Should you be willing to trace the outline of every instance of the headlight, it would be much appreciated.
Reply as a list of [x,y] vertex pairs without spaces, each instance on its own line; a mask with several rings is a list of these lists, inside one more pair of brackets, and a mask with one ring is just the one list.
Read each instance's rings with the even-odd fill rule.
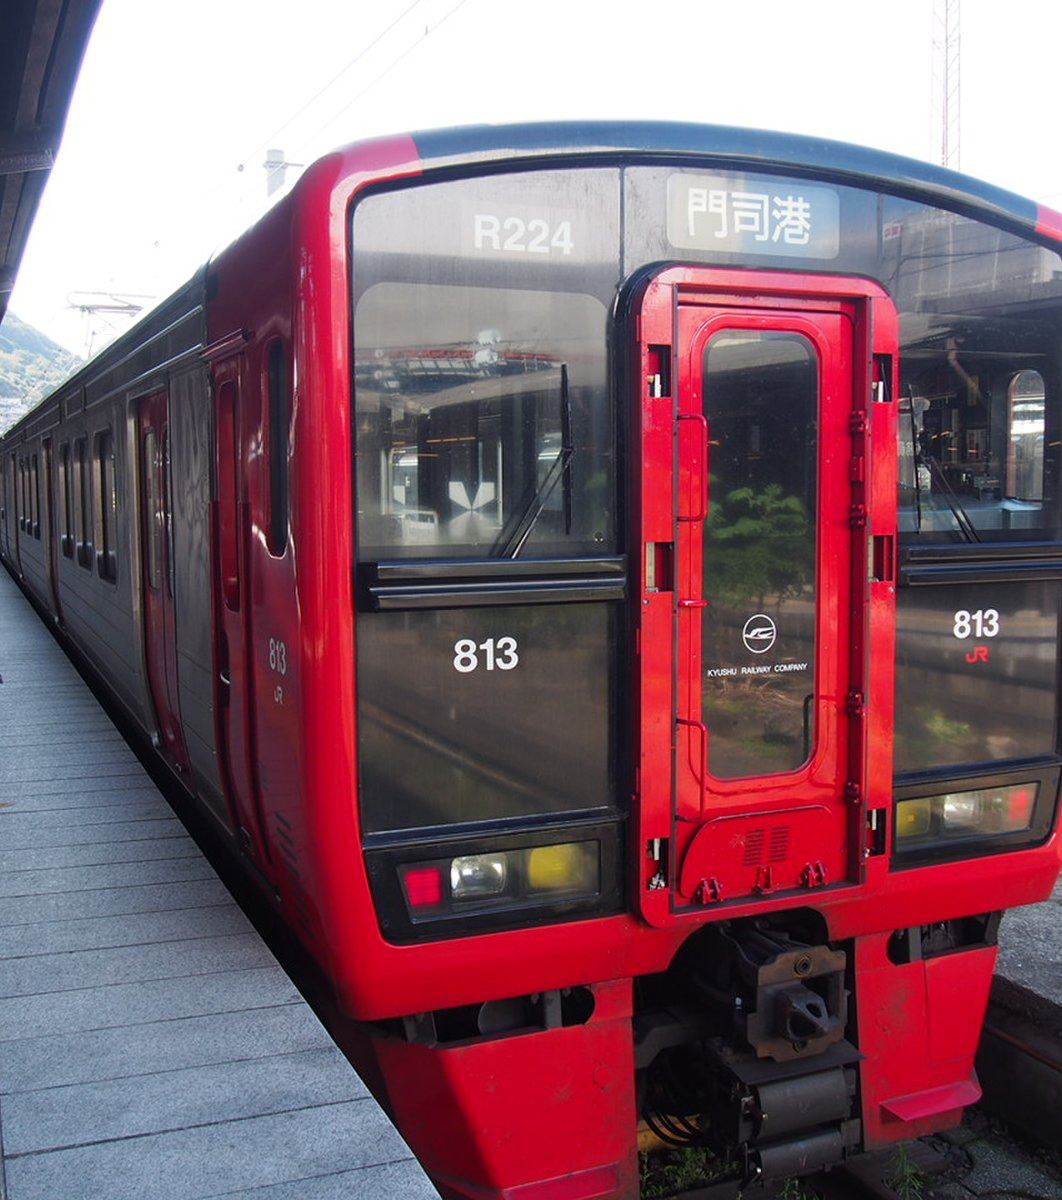
[[968,792],[945,794],[941,799],[943,824],[946,831],[980,834],[1010,833],[1031,828],[1038,788],[1038,784],[1022,784],[1006,788],[977,790]]
[[465,856],[454,858],[450,865],[450,879],[451,895],[455,900],[484,898],[498,895],[504,892],[508,875],[508,857],[505,853]]
[[1040,787],[1038,780],[996,787],[987,787],[900,800],[896,805],[895,848],[899,855],[939,845],[945,848],[962,840],[1010,839],[1010,835],[1019,835],[1033,830]]

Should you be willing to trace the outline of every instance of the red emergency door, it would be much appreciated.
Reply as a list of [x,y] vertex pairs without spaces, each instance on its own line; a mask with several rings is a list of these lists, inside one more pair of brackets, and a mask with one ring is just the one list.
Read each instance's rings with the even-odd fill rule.
[[884,670],[891,680],[891,618],[871,620],[872,587],[892,576],[895,487],[871,488],[875,416],[883,444],[895,431],[891,390],[896,331],[895,310],[880,289],[866,281],[682,269],[668,270],[648,287],[641,308],[642,455],[638,504],[643,568],[639,668],[639,804],[646,850],[642,910],[662,919],[664,891],[670,914],[859,881],[866,839],[869,721],[888,722],[882,681],[871,691],[869,659],[876,645],[890,657]]

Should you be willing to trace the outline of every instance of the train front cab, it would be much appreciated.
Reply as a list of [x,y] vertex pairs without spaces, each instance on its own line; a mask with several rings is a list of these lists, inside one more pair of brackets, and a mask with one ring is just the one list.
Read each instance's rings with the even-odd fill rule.
[[[978,1092],[973,1066],[1002,909],[1046,897],[1057,874],[1060,416],[1058,255],[1038,244],[1024,214],[1002,212],[974,193],[945,209],[931,179],[894,195],[895,163],[833,177],[797,145],[788,174],[766,156],[754,171],[691,155],[545,155],[526,165],[482,148],[458,135],[369,151],[344,174],[333,160],[306,184],[329,192],[325,235],[303,217],[312,269],[326,245],[349,248],[348,278],[300,276],[296,323],[326,341],[300,344],[293,454],[338,482],[343,449],[323,424],[308,438],[315,393],[336,395],[343,305],[350,304],[353,536],[338,522],[320,530],[322,594],[312,593],[311,472],[295,477],[302,620],[343,613],[345,550],[354,558],[352,630],[358,828],[365,872],[352,871],[343,838],[318,846],[313,879],[340,1001],[367,1031],[388,1106],[444,1195],[588,1198],[637,1194],[636,1121],[671,1139],[707,1140],[751,1176],[794,1174],[952,1123]],[[336,655],[300,656],[306,744],[343,748],[348,715],[341,637]],[[308,754],[316,827],[348,828],[349,791]],[[391,178],[373,180],[372,156],[392,159]]]

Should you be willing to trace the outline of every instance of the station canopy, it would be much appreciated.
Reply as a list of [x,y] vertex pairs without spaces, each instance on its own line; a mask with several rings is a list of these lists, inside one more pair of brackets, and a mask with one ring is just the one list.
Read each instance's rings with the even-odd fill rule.
[[73,90],[87,43],[102,0],[6,0],[0,10],[0,321],[4,316],[37,209],[58,150]]

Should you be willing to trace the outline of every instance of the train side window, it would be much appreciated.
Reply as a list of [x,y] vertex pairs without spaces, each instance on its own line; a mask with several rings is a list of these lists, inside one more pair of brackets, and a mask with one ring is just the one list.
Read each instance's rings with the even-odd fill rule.
[[17,465],[16,498],[16,509],[19,529],[25,532],[26,524],[26,495],[25,460],[19,457]]
[[21,525],[26,534],[32,534],[32,509],[30,497],[31,492],[30,485],[30,467],[28,457],[22,459],[22,480],[23,502],[22,512],[23,516]]
[[165,562],[168,595],[173,599],[176,595],[175,560],[174,553],[172,515],[174,510],[172,488],[172,467],[170,450],[169,431],[168,426],[162,430],[161,451],[161,484],[165,489],[165,496],[160,492],[160,528],[165,541]]
[[154,591],[159,591],[161,584],[161,501],[157,439],[154,428],[149,428],[144,435],[143,454],[144,475],[145,547],[148,586]]
[[233,380],[225,380],[220,384],[217,395],[218,524],[218,551],[223,601],[230,611],[238,611],[240,607],[239,541],[239,500],[240,460],[238,434],[237,389]]
[[78,438],[74,445],[74,484],[76,516],[77,558],[79,565],[87,569],[91,569],[92,559],[92,546],[90,536],[90,495],[86,439]]
[[39,474],[39,460],[37,454],[33,454],[31,460],[31,520],[33,537],[39,540],[41,536],[40,523],[40,497]]
[[61,524],[60,543],[63,555],[69,558],[73,557],[74,538],[73,532],[71,480],[71,460],[69,443],[62,443],[59,452],[59,517]]
[[99,577],[112,583],[117,581],[116,520],[117,492],[114,444],[113,434],[109,430],[97,434],[95,438],[95,456],[97,467],[97,501],[95,519],[97,552],[96,557],[97,572]]
[[21,461],[20,468],[22,499],[22,518],[20,522],[20,529],[32,536],[32,514],[30,476],[30,461],[28,457],[24,457]]
[[286,550],[288,535],[288,509],[289,499],[288,476],[289,426],[290,411],[287,363],[284,342],[278,338],[269,343],[267,358],[266,385],[268,404],[269,514],[268,533],[268,549],[275,556],[282,556]]

